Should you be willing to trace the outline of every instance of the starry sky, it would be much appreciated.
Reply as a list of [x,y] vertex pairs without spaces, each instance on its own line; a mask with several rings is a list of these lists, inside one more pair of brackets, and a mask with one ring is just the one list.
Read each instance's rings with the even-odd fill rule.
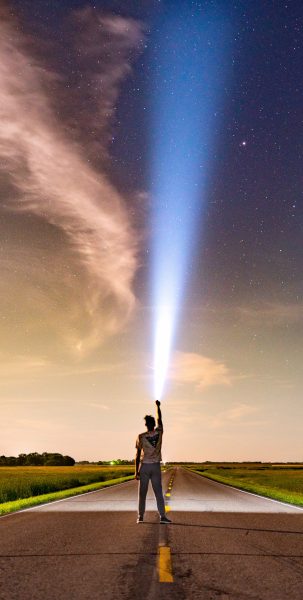
[[161,51],[163,23],[170,24],[181,10],[193,20],[193,45],[198,34],[196,23],[219,16],[226,25],[227,49],[220,73],[220,92],[211,112],[211,142],[208,146],[207,184],[195,224],[196,242],[186,267],[186,279],[162,405],[165,430],[163,458],[167,460],[249,460],[302,461],[302,338],[303,330],[302,229],[303,219],[302,186],[303,126],[302,40],[303,10],[301,1],[153,0],[134,1],[10,0],[0,6],[0,199],[0,354],[1,454],[10,455],[33,451],[56,451],[89,460],[133,457],[135,438],[144,429],[143,416],[153,411],[153,313],[151,279],[154,232],[151,224],[154,205],[151,162],[156,139],[153,99],[161,94],[163,74]]

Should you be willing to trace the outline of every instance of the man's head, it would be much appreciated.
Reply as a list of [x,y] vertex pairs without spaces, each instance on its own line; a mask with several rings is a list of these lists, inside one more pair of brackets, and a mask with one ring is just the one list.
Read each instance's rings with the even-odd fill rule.
[[148,431],[153,431],[153,430],[155,427],[155,421],[154,417],[150,415],[146,415],[144,418],[145,420],[145,424]]

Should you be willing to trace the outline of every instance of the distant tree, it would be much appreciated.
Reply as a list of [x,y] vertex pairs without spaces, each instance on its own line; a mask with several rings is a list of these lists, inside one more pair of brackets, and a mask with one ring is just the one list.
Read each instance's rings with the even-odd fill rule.
[[63,456],[59,453],[49,453],[45,458],[45,463],[44,461],[45,466],[62,466],[64,465],[64,461]]
[[64,465],[67,466],[74,466],[75,462],[75,459],[67,455],[65,455],[64,457],[63,455]]
[[36,452],[32,452],[34,453],[29,453],[26,458],[26,462],[24,464],[28,465],[29,466],[39,466],[44,464],[44,461],[43,456]]
[[71,457],[66,455],[66,456],[61,455],[63,454],[57,453],[45,453],[45,463],[44,461],[45,466],[72,466],[75,464],[75,460]]
[[8,457],[7,456],[6,462],[7,460],[7,466],[16,466],[17,464],[17,458],[12,456]]
[[21,466],[25,464],[26,463],[27,455],[24,453],[20,454],[19,453],[17,460],[18,465]]
[[51,453],[43,452],[41,455],[37,452],[33,452],[28,454],[19,454],[18,457],[13,457],[0,456],[0,466],[45,466],[72,466],[75,464],[75,460],[71,457],[67,455],[65,456],[59,453]]

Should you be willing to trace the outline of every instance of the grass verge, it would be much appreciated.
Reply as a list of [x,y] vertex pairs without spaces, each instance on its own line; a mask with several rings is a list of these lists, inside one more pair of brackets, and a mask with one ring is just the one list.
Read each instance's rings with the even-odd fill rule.
[[86,485],[80,487],[72,488],[50,493],[7,502],[0,504],[0,515],[4,515],[7,514],[56,500],[62,499],[78,495],[91,491],[95,491],[105,487],[111,486],[128,481],[133,479],[133,475],[131,475],[110,480]]
[[69,489],[132,475],[134,471],[134,466],[110,466],[88,465],[76,465],[74,466],[20,466],[0,467],[0,504],[15,501],[21,499],[53,493]]
[[255,482],[245,482],[232,476],[229,477],[225,475],[211,473],[206,471],[202,472],[194,469],[189,469],[193,472],[218,482],[246,491],[250,492],[269,498],[302,507],[303,505],[303,493],[300,492],[278,489],[270,484],[266,485]]

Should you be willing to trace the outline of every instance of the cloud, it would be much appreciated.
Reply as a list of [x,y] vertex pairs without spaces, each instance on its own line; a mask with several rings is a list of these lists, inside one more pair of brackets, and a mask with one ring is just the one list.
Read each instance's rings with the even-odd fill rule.
[[210,427],[217,428],[227,426],[232,423],[250,424],[251,425],[257,423],[254,421],[253,423],[251,420],[247,421],[246,417],[253,415],[258,412],[259,409],[255,406],[253,406],[243,403],[237,403],[227,409],[220,412],[214,416],[208,417],[208,422]]
[[[204,405],[203,412],[203,426],[205,430],[210,429],[222,429],[227,431],[238,426],[260,426],[268,423],[261,416],[259,407],[250,405],[244,402],[235,402],[228,408],[220,410],[214,414],[212,406]],[[174,413],[177,418],[176,426],[180,428],[180,431],[184,430],[184,424],[190,424],[193,426],[201,421],[201,404],[198,406],[194,399],[191,403],[189,398],[184,408],[184,403],[180,403],[174,410]]]
[[244,403],[240,403],[233,406],[227,410],[221,413],[221,415],[224,415],[226,419],[231,420],[238,420],[245,416],[246,416],[255,412],[256,412],[256,407],[251,406]]
[[106,411],[110,410],[109,406],[105,405],[106,404],[101,404],[94,402],[88,402],[90,403],[86,403],[85,406],[95,408],[102,411]]
[[303,322],[303,305],[296,303],[283,304],[281,303],[263,303],[258,306],[243,306],[237,308],[237,313],[241,320],[255,325],[260,324],[271,327],[272,326],[291,325]]
[[[138,238],[131,223],[125,200],[110,182],[101,167],[92,166],[87,156],[96,153],[96,146],[106,152],[107,137],[101,138],[113,113],[121,79],[129,72],[129,55],[142,37],[140,25],[119,17],[102,18],[88,10],[78,14],[78,20],[83,25],[79,54],[84,52],[82,44],[90,42],[85,51],[86,61],[93,65],[94,101],[88,102],[78,95],[64,96],[70,118],[58,115],[55,99],[60,106],[65,81],[35,57],[29,55],[26,41],[3,7],[1,11],[0,43],[0,155],[5,174],[3,188],[7,190],[4,200],[6,215],[15,214],[19,223],[23,220],[28,231],[29,224],[26,219],[29,215],[33,217],[32,238],[23,245],[28,258],[13,252],[5,273],[18,311],[18,295],[11,280],[12,274],[19,269],[21,278],[28,272],[25,283],[29,306],[34,304],[35,319],[31,320],[27,314],[18,330],[25,332],[28,319],[30,327],[36,327],[40,317],[44,337],[48,336],[46,324],[51,336],[60,338],[66,348],[80,354],[96,347],[106,337],[119,331],[127,322],[135,306],[135,299],[132,286],[137,267]],[[35,248],[35,230],[40,236],[47,235],[50,243],[44,245],[44,253]],[[77,136],[70,123],[77,121],[77,109],[79,113]],[[101,59],[106,54],[104,47],[110,50],[112,58],[106,61]],[[96,129],[90,145],[88,130]],[[84,137],[84,122],[88,133]],[[99,95],[98,84],[102,91]]]
[[[61,86],[60,94],[55,100],[60,102],[61,113],[64,117],[69,129],[77,140],[82,144],[84,139],[91,158],[95,160],[97,154],[99,160],[107,154],[106,142],[111,141],[112,135],[109,127],[115,114],[116,102],[119,91],[119,82],[131,73],[131,61],[141,48],[144,40],[143,27],[139,22],[132,19],[119,16],[103,15],[91,7],[86,7],[72,13],[70,20],[71,31],[70,36],[72,46],[78,50],[75,69],[68,76],[67,86]],[[68,99],[71,94],[73,98],[72,104]],[[68,111],[63,109],[68,104]]]
[[40,376],[43,376],[50,366],[50,362],[39,356],[32,356],[16,355],[12,358],[7,358],[4,352],[0,352],[0,367],[1,383],[14,382],[16,381],[16,374],[18,377],[18,382],[25,381],[29,378],[33,378],[35,379]]
[[55,365],[51,360],[40,355],[22,355],[15,353],[14,356],[7,356],[4,352],[0,352],[0,386],[18,382],[18,385],[34,381],[43,380],[47,377],[51,380],[55,378],[78,377],[89,375],[112,374],[117,375],[128,373],[129,365],[127,362],[111,362],[104,360],[100,363],[100,360],[95,362],[91,360],[73,363],[72,364],[61,362]]
[[233,376],[227,366],[223,363],[207,357],[194,353],[176,352],[173,357],[171,367],[169,371],[169,379],[177,383],[194,385],[199,390],[216,385],[230,386],[233,380]]

